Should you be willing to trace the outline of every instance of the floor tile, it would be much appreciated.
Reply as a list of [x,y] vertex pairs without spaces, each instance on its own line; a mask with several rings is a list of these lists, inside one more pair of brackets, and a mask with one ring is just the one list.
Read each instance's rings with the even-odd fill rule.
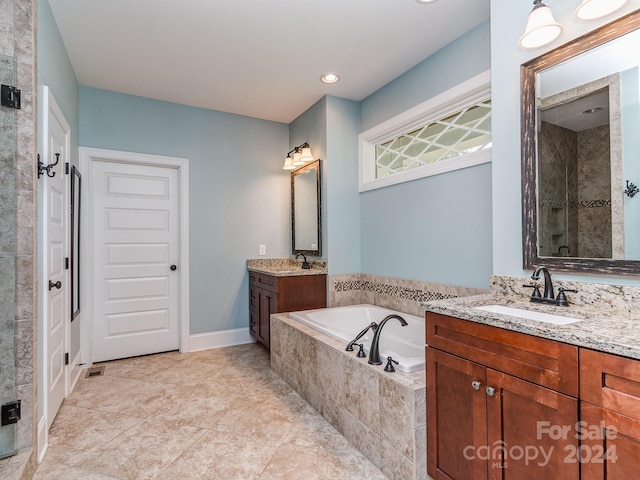
[[258,343],[185,354],[174,352],[102,363],[105,367],[104,376],[80,379],[74,391],[64,402],[50,431],[47,453],[36,474],[35,480],[261,480],[329,479],[386,480],[385,476],[317,413],[285,382],[271,370],[269,353]]

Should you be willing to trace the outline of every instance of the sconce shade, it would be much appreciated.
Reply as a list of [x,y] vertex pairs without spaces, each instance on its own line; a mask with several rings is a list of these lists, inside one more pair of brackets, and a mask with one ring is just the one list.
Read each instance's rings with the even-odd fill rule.
[[618,10],[627,4],[629,0],[583,0],[580,6],[575,10],[575,18],[582,20],[592,20],[601,18],[610,14]]
[[521,48],[530,49],[541,47],[550,43],[558,37],[563,32],[563,26],[556,22],[550,8],[543,3],[542,0],[534,0],[534,6],[529,16],[525,32],[520,38],[518,43]]
[[302,157],[301,151],[297,149],[293,154],[293,158],[292,165],[296,167],[304,165],[306,162],[301,160],[301,155]]
[[285,161],[283,167],[284,170],[292,170],[296,168],[293,164],[292,165],[293,159],[289,156],[288,155],[285,159]]
[[306,147],[302,148],[301,153],[300,161],[304,163],[308,163],[314,159],[309,146]]

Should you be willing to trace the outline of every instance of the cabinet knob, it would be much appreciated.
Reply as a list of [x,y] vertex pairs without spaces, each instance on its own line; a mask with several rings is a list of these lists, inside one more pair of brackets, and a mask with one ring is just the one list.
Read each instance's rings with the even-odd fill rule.
[[497,390],[493,387],[491,387],[487,386],[485,390],[488,396],[492,397],[495,395],[496,391]]
[[473,389],[477,391],[480,390],[481,386],[481,382],[479,381],[473,381],[472,384],[471,383]]

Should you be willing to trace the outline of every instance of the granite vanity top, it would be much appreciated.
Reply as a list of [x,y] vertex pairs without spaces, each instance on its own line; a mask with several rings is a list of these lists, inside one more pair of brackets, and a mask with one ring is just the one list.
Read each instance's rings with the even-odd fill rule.
[[290,276],[327,274],[327,261],[307,260],[311,267],[310,269],[302,269],[302,259],[296,260],[289,258],[267,258],[263,259],[247,259],[247,267],[249,271],[266,274],[274,276]]
[[[640,359],[640,310],[631,311],[613,310],[586,305],[571,305],[563,307],[528,302],[527,297],[518,297],[514,299],[509,296],[493,292],[487,294],[428,302],[424,307],[426,311],[433,312],[536,336],[609,353]],[[513,316],[478,310],[474,308],[486,305],[499,305],[580,319],[582,321],[566,325],[557,325]]]

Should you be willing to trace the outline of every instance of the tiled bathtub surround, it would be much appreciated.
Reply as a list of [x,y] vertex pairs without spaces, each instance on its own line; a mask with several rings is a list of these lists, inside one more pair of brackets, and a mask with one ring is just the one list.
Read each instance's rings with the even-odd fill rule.
[[370,366],[365,359],[358,359],[353,352],[345,352],[343,343],[290,319],[285,313],[271,316],[271,368],[286,381],[319,412],[348,440],[392,480],[426,479],[426,449],[425,370],[408,374],[397,371],[393,373],[385,373],[382,366]]
[[330,275],[329,280],[329,306],[334,307],[367,303],[418,316],[423,316],[424,312],[421,306],[422,302],[487,293],[487,290],[481,289],[455,286],[411,280],[407,280],[366,274],[354,274],[350,275]]

